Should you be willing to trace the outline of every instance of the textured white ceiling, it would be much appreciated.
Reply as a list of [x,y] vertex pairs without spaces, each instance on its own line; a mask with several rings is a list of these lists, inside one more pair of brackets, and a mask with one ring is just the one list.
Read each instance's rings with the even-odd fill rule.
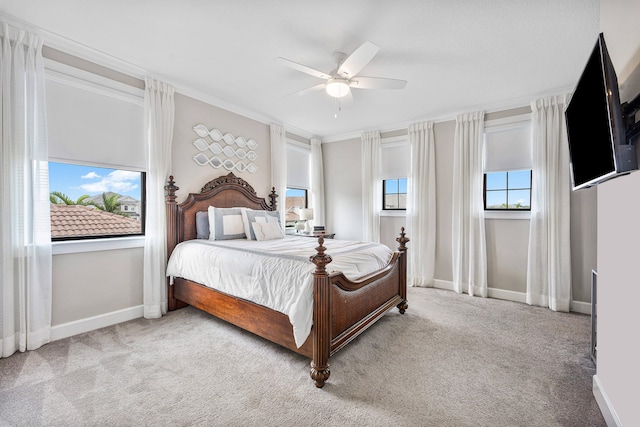
[[[366,130],[391,129],[419,120],[434,119],[476,109],[508,107],[526,104],[535,97],[573,88],[596,40],[599,26],[599,0],[402,0],[307,1],[303,0],[92,0],[0,0],[0,12],[137,66],[175,85],[218,99],[222,107],[245,112],[264,121],[281,123],[304,134],[330,139]],[[367,40],[380,46],[379,53],[360,74],[409,80],[402,91],[354,90],[354,105],[334,118],[335,102],[322,91],[300,96],[285,96],[322,81],[286,67],[274,59],[281,56],[326,72],[335,68],[330,54],[335,51],[350,53]]]

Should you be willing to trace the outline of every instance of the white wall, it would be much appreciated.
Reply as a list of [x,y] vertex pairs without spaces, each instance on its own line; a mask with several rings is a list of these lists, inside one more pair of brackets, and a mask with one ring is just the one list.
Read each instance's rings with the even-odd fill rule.
[[[172,167],[171,171],[178,187],[177,198],[179,203],[191,192],[199,193],[202,187],[207,181],[230,172],[223,168],[216,169],[208,165],[200,166],[193,160],[193,156],[200,153],[193,145],[193,141],[199,138],[193,130],[194,125],[203,124],[210,130],[217,129],[223,133],[229,133],[235,137],[242,137],[255,140],[257,144],[257,158],[254,162],[257,166],[257,171],[253,173],[234,170],[232,172],[252,185],[260,197],[266,197],[271,191],[270,131],[268,125],[239,115],[178,93],[175,96],[175,111],[174,130],[172,150]],[[281,199],[277,201],[284,206],[284,194]],[[210,158],[211,151],[206,151]],[[206,137],[209,143],[214,142]]]
[[[598,186],[598,261],[597,328],[598,356],[597,373],[594,379],[594,392],[603,413],[611,425],[640,426],[640,410],[637,397],[637,386],[640,382],[640,370],[638,366],[638,337],[637,326],[640,291],[640,171],[630,175],[612,180]],[[640,1],[601,1],[600,30],[604,33],[607,46],[619,78],[622,102],[640,93]]]
[[142,280],[143,248],[131,248],[127,249],[110,250],[54,255],[52,263],[52,323],[54,327],[105,314],[133,308],[142,305]]
[[362,221],[363,217],[362,204],[361,144],[361,139],[351,139],[322,145],[325,188],[326,222],[326,231],[332,233],[336,233],[336,239],[360,240],[363,238]]
[[[328,231],[336,232],[336,238],[362,239],[362,227],[360,138],[323,144]],[[525,298],[529,227],[529,219],[486,219],[486,225],[488,282],[490,289],[490,296],[524,302]],[[435,123],[434,129],[436,164],[436,241],[435,286],[452,289],[452,222],[451,218],[453,177],[452,173],[455,120]],[[596,216],[595,191],[588,190],[579,194],[572,195],[572,255],[573,275],[572,292],[575,300],[572,309],[584,312],[590,310],[590,270],[596,267],[596,237],[595,232]],[[405,217],[392,217],[382,216],[381,221],[381,242],[394,249],[398,246],[395,240],[401,227],[406,224]],[[487,114],[486,120],[492,120],[529,113],[531,108],[525,107]],[[406,134],[406,129],[382,134],[382,138]]]

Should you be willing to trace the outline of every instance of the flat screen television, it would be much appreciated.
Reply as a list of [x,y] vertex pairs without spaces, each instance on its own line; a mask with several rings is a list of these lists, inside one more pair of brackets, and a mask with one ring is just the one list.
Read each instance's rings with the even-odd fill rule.
[[565,112],[571,167],[573,190],[596,185],[604,181],[638,169],[638,164],[635,145],[627,139],[623,110],[620,101],[617,77],[607,50],[603,34],[601,33],[584,69]]

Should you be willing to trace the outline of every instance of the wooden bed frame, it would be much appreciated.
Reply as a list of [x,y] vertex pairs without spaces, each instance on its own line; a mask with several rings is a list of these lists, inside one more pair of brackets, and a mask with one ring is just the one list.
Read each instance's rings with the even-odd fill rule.
[[[398,240],[399,246],[387,267],[354,281],[349,280],[341,272],[327,273],[325,266],[331,262],[331,256],[325,253],[324,240],[321,236],[318,241],[317,253],[309,259],[315,264],[313,292],[314,297],[313,324],[310,335],[300,349],[296,346],[289,318],[284,314],[246,300],[226,294],[182,278],[174,278],[174,284],[168,287],[168,305],[171,310],[191,305],[246,330],[312,359],[311,364],[311,376],[317,387],[323,387],[330,375],[329,358],[360,334],[396,305],[402,314],[408,307],[406,297],[406,244],[409,240],[402,229]],[[172,175],[166,188],[167,230],[167,247],[169,256],[178,243],[196,238],[196,212],[207,210],[208,206],[224,208],[241,206],[254,209],[275,211],[277,207],[277,193],[272,189],[268,204],[265,199],[257,196],[251,185],[230,173],[206,183],[200,193],[190,193],[184,202],[177,204],[176,197],[177,188]]]

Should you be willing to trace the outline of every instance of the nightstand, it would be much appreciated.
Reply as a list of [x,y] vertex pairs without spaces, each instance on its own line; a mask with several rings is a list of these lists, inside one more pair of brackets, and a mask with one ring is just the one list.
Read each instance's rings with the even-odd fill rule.
[[302,232],[298,233],[293,234],[297,236],[310,237],[315,238],[322,237],[326,239],[334,239],[335,235],[335,233],[318,232]]

